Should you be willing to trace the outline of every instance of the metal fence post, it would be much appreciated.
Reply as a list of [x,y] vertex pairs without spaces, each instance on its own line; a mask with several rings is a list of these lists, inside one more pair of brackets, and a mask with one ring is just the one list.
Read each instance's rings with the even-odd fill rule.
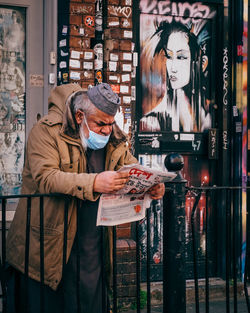
[[182,169],[184,164],[182,155],[172,153],[168,155],[165,160],[165,165],[168,171],[177,172],[176,178],[172,181],[165,184],[166,190],[163,200],[163,313],[186,313],[186,289],[185,266],[185,192],[186,180],[184,180],[179,171]]

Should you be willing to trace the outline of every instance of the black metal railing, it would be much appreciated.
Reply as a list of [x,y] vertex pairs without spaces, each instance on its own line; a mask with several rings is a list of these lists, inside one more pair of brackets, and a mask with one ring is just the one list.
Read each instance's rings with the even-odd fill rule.
[[[209,210],[217,210],[222,217],[221,228],[225,235],[220,234],[221,239],[226,241],[221,243],[221,247],[225,247],[224,258],[218,261],[225,265],[225,272],[219,272],[225,283],[225,306],[226,312],[237,312],[238,295],[237,291],[239,282],[243,279],[246,311],[250,312],[248,285],[250,276],[249,243],[249,237],[247,243],[244,273],[240,271],[241,255],[241,242],[237,233],[239,221],[242,217],[234,205],[234,198],[237,192],[242,192],[242,187],[186,187],[186,182],[179,174],[174,181],[166,184],[166,191],[163,201],[163,264],[162,269],[163,297],[162,312],[175,313],[186,313],[186,287],[185,270],[186,248],[187,244],[185,226],[190,221],[185,221],[185,197],[192,195],[194,199],[192,209],[190,222],[192,231],[191,236],[193,264],[193,273],[195,289],[195,312],[200,313],[199,277],[200,279],[198,264],[200,256],[199,251],[200,247],[197,240],[196,215],[202,196],[205,201],[205,206],[203,200],[203,206],[205,237],[204,261],[205,271],[205,305],[206,313],[210,312],[210,269],[209,254],[211,250],[209,239]],[[6,264],[6,242],[7,228],[6,213],[9,199],[27,198],[25,265],[24,265],[26,281],[28,286],[29,256],[29,243],[31,214],[40,214],[40,269],[41,287],[40,292],[41,298],[40,313],[45,312],[44,301],[44,277],[45,273],[44,256],[44,213],[46,209],[44,202],[45,197],[64,197],[65,201],[64,218],[64,236],[62,269],[66,266],[68,211],[71,197],[59,194],[38,194],[34,195],[18,195],[0,196],[1,204],[2,230],[1,279],[1,286],[2,312],[5,313],[7,309],[6,294],[6,285],[4,271]],[[136,258],[136,312],[141,313],[141,257],[139,229],[139,222],[135,222]],[[150,210],[148,210],[147,219],[147,263],[146,267],[147,313],[152,312],[151,297],[151,285],[150,236]],[[113,278],[111,304],[113,313],[117,313],[119,309],[117,304],[119,295],[117,291],[116,227],[113,227]],[[31,210],[33,198],[40,198],[40,209],[38,213]],[[110,312],[109,302],[103,295],[103,302],[105,306],[103,313]],[[77,296],[78,310],[80,307],[80,287],[77,279]],[[26,311],[28,313],[28,292],[25,297]],[[77,260],[78,273],[80,278],[79,254]],[[233,311],[231,307],[230,299],[233,299]],[[233,287],[233,296],[231,292],[231,282]],[[79,199],[76,205],[80,206]]]
[[[209,219],[208,215],[209,209],[209,204],[211,199],[217,199],[217,204],[213,203],[213,210],[220,209],[221,214],[224,215],[223,224],[219,225],[222,234],[218,237],[226,239],[220,247],[224,246],[224,251],[225,261],[222,262],[225,264],[225,273],[221,275],[225,278],[225,306],[226,312],[239,312],[238,307],[238,283],[242,281],[242,276],[243,276],[245,300],[246,300],[245,312],[250,312],[249,297],[247,283],[250,283],[249,270],[250,265],[249,260],[249,238],[247,238],[247,228],[243,230],[246,237],[246,242],[245,263],[243,271],[241,269],[242,247],[240,237],[242,236],[239,224],[241,223],[242,215],[241,209],[234,205],[234,200],[239,192],[248,192],[249,188],[222,186],[206,187],[197,187],[189,188],[188,192],[195,195],[195,200],[192,208],[191,219],[192,236],[193,256],[195,290],[195,303],[196,313],[200,312],[198,271],[197,242],[197,233],[195,229],[195,214],[202,195],[205,199],[205,272],[205,305],[206,313],[210,311],[209,286],[209,251],[212,251],[209,248],[208,223]],[[245,224],[249,226],[249,215]],[[231,285],[233,286],[233,291],[230,293]],[[229,303],[232,298],[233,304]],[[237,212],[239,208],[241,212]]]

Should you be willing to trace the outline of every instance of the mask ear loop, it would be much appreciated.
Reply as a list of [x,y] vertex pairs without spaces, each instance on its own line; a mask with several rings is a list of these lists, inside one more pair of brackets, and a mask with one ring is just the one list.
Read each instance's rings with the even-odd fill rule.
[[84,117],[85,123],[87,127],[89,132],[90,132],[90,129],[87,122],[85,114],[84,113]]

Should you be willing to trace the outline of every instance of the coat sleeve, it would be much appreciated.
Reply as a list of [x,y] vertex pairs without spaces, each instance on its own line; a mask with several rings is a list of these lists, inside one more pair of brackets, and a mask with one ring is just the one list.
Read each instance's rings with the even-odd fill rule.
[[[49,128],[44,125],[39,124],[34,126],[30,133],[27,144],[27,151],[26,160],[28,171],[31,173],[33,180],[37,186],[37,190],[41,193],[61,193],[75,196],[81,199],[87,199],[91,201],[98,200],[99,194],[93,192],[93,186],[95,178],[97,174],[77,173],[79,160],[70,164],[66,164],[64,168],[62,168],[62,162],[61,157],[57,143],[55,139],[56,137],[51,134],[54,128],[52,127]],[[25,177],[25,170],[24,175]]]

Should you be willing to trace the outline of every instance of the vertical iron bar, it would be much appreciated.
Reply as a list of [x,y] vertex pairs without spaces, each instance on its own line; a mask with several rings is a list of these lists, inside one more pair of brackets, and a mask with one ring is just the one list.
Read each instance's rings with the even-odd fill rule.
[[28,303],[28,289],[29,285],[28,282],[29,275],[28,277],[29,258],[30,237],[30,228],[31,210],[31,197],[28,197],[27,200],[27,207],[26,226],[26,232],[25,251],[25,263],[24,267],[25,283],[25,288],[24,293],[25,295],[24,300],[24,304],[25,312],[29,312]]
[[[247,248],[249,246],[246,246],[246,253],[245,261],[244,278],[244,290],[246,302],[247,307],[248,311],[248,313],[250,313],[250,303],[248,291],[247,282],[249,275],[249,270],[250,266],[249,261],[248,249]],[[248,238],[250,237],[247,237],[247,245],[249,241]],[[249,217],[246,218],[249,219]]]
[[2,199],[2,262],[3,268],[5,268],[6,258],[6,199]]
[[196,248],[196,244],[195,239],[196,241],[195,230],[194,215],[198,204],[201,196],[201,192],[200,191],[196,197],[195,202],[192,209],[191,218],[191,222],[192,240],[193,260],[194,266],[194,273],[195,291],[195,299],[196,309],[196,313],[198,313],[200,312],[199,307],[199,295],[198,276],[198,272],[197,268],[198,266],[197,261]]
[[206,313],[209,313],[209,272],[208,255],[208,238],[209,240],[208,233],[208,216],[209,218],[208,211],[208,199],[209,199],[208,195],[209,191],[206,192],[206,196],[205,221],[205,270],[206,288]]
[[[6,262],[6,199],[2,199],[2,270],[4,273]],[[2,282],[2,292],[3,296],[2,301],[3,309],[3,313],[5,313],[7,309],[6,296],[6,287],[4,277],[1,278]]]
[[45,301],[44,294],[44,197],[42,196],[40,196],[40,312],[43,313],[44,313],[45,308],[44,301]]
[[139,233],[139,223],[137,220],[136,225],[136,292],[137,302],[136,300],[137,308],[137,313],[139,313],[141,312],[140,305],[140,270],[141,272],[140,263],[140,250]]
[[[233,226],[233,235],[232,233],[233,239],[232,237],[233,243],[233,255],[232,253],[233,261],[233,284],[234,302],[234,313],[237,313],[238,309],[237,311],[237,247],[236,241],[237,235],[237,216],[236,212],[237,208],[235,206],[233,201],[233,222],[232,220]],[[234,195],[237,191],[236,189],[236,191],[231,191],[233,192],[233,200],[235,195]]]
[[79,313],[81,312],[80,297],[80,256],[79,237],[80,221],[79,217],[80,207],[80,201],[81,200],[77,199],[77,217],[76,215],[77,221],[76,240],[77,257],[76,258],[76,271],[77,275],[76,280],[76,288],[77,296],[76,294],[77,300],[77,312]]
[[[63,278],[65,270],[67,259],[67,240],[68,222],[68,216],[69,202],[69,198],[67,197],[65,197],[64,214],[64,230],[63,247],[63,252],[62,269],[62,281],[63,279]],[[65,296],[63,292],[63,294],[63,304],[64,302],[64,298]],[[63,307],[63,313],[64,311],[64,304]]]
[[176,179],[169,183],[166,183],[166,192],[163,199],[163,312],[166,313],[172,312],[179,313],[186,313],[186,285],[185,254],[186,245],[185,234],[185,185],[186,181],[179,174]]
[[104,227],[100,226],[101,236],[101,270],[102,288],[102,307],[105,308],[104,311],[105,313],[109,313],[108,310],[108,303],[106,298],[105,281],[105,254],[104,241],[105,243],[104,234]]
[[116,226],[113,226],[113,313],[117,313],[117,267],[116,250]]
[[147,210],[146,218],[147,220],[147,313],[151,313],[151,274],[150,268],[151,254],[151,234],[150,227],[151,209],[151,205]]
[[167,313],[168,308],[167,307],[168,292],[167,288],[169,288],[168,284],[167,283],[168,276],[167,269],[167,254],[168,250],[167,241],[167,233],[168,221],[168,217],[166,213],[167,209],[171,208],[171,205],[169,205],[171,202],[171,193],[167,188],[164,196],[163,199],[163,313]]
[[[110,313],[109,300],[106,284],[106,278],[105,274],[106,264],[106,255],[107,255],[105,247],[105,228],[101,226],[98,227],[101,227],[101,268],[102,286],[102,307],[105,308],[104,312],[106,313]],[[106,230],[108,231],[107,228]]]
[[230,313],[230,286],[229,282],[230,278],[230,269],[231,261],[230,254],[231,234],[231,196],[230,189],[226,189],[226,312],[229,313]]
[[64,234],[63,251],[63,268],[62,266],[63,272],[64,272],[66,264],[67,254],[67,239],[68,217],[69,200],[69,199],[67,196],[65,200],[64,213]]

